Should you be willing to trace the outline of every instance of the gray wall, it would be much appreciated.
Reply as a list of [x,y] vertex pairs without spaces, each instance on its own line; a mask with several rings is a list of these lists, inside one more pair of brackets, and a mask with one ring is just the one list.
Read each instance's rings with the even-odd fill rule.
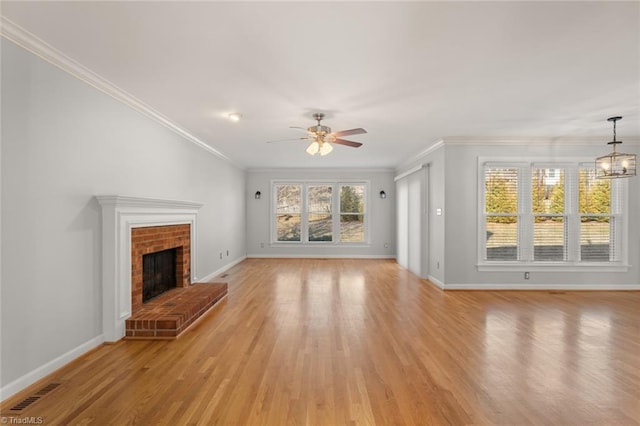
[[[446,227],[446,245],[445,256],[447,260],[445,273],[447,286],[461,285],[484,285],[498,287],[502,285],[531,285],[550,286],[559,285],[568,287],[593,285],[598,286],[633,284],[640,284],[639,264],[640,260],[640,225],[637,220],[640,216],[640,177],[627,179],[629,196],[629,235],[629,262],[631,266],[628,272],[597,272],[585,267],[579,272],[539,272],[532,268],[529,280],[524,280],[524,272],[479,272],[477,267],[478,157],[487,156],[521,158],[525,161],[527,157],[545,158],[554,161],[562,161],[563,157],[586,157],[594,159],[610,151],[605,139],[602,143],[592,143],[578,144],[574,141],[567,143],[541,140],[521,143],[501,144],[482,143],[480,140],[473,143],[445,143]],[[626,143],[623,152],[638,152],[638,144]]]
[[[293,170],[281,170],[248,170],[247,175],[246,205],[247,209],[247,256],[253,257],[395,257],[395,205],[393,171],[361,170]],[[315,245],[311,246],[270,246],[270,193],[272,180],[286,180],[286,179],[298,181],[311,180],[324,180],[357,179],[370,182],[370,201],[368,215],[370,221],[371,243],[370,247],[348,247]],[[262,194],[262,198],[257,201],[253,196],[258,189]],[[383,190],[388,194],[386,199],[379,198],[379,190]],[[386,241],[388,248],[383,247]],[[264,243],[263,249],[260,243]]]
[[[428,216],[428,229],[424,230],[426,237],[428,270],[426,274],[433,282],[445,288],[604,288],[624,288],[640,286],[640,225],[636,219],[640,217],[640,176],[627,180],[629,197],[628,222],[628,238],[629,270],[622,272],[595,272],[591,268],[579,267],[571,271],[541,271],[531,267],[529,280],[524,280],[524,272],[492,271],[477,271],[478,157],[532,158],[559,161],[568,157],[582,157],[595,158],[610,151],[610,147],[603,143],[551,140],[514,141],[468,140],[464,142],[444,140],[438,147],[399,168],[396,173],[400,175],[421,164],[427,168]],[[640,153],[638,141],[632,141],[623,145],[623,151]],[[435,215],[438,208],[444,209],[442,216]]]
[[[420,165],[424,167],[426,186],[425,190],[426,196],[427,225],[423,231],[424,235],[418,236],[414,235],[410,237],[422,239],[425,245],[422,275],[439,284],[445,282],[445,193],[445,147],[441,145],[426,154],[407,163],[397,170],[396,174],[400,175]],[[437,209],[441,209],[443,215],[437,215]]]
[[101,247],[101,211],[94,195],[125,195],[201,202],[205,204],[198,214],[198,277],[204,277],[245,256],[245,173],[146,117],[2,39],[2,118],[1,199],[2,203],[1,340],[1,383],[3,387],[100,336],[102,332]]

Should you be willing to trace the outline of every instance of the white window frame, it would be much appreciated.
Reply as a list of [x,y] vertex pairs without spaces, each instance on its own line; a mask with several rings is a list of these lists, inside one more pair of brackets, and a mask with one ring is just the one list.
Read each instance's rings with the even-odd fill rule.
[[[487,157],[478,157],[477,181],[478,185],[477,230],[477,267],[479,271],[557,271],[578,272],[587,270],[591,272],[628,271],[628,185],[625,179],[612,179],[612,206],[618,206],[618,211],[612,211],[611,216],[615,217],[615,235],[613,239],[616,245],[615,250],[619,254],[618,260],[605,262],[580,261],[580,216],[578,198],[578,176],[580,168],[586,163],[593,163],[594,159],[582,157],[563,158],[558,160],[550,160],[545,158]],[[565,172],[565,210],[564,214],[567,230],[567,257],[565,261],[537,261],[533,259],[533,221],[531,191],[532,168],[562,168]],[[492,261],[484,259],[486,242],[485,186],[484,173],[487,166],[491,166],[518,169],[518,245],[519,259],[514,261]]]
[[[270,231],[270,246],[291,246],[306,247],[329,246],[370,247],[370,211],[369,207],[370,199],[370,180],[351,180],[347,179],[333,180],[271,180]],[[277,193],[276,187],[283,185],[301,185],[301,241],[277,241],[276,215]],[[357,242],[340,242],[340,188],[346,185],[364,185],[364,207],[363,212],[364,240]],[[332,241],[309,241],[308,216],[308,186],[328,185],[332,187]]]

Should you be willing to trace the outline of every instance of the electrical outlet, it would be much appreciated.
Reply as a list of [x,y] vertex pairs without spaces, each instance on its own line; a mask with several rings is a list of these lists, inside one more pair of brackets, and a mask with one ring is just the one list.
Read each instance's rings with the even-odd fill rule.
[[529,280],[530,276],[530,273],[529,272],[525,272],[524,274],[524,278],[525,280]]
[[388,242],[385,242],[384,244],[384,248],[388,248],[389,245]]
[[260,244],[260,248],[264,248],[265,247],[264,242],[261,242]]
[[220,259],[223,259],[223,254],[224,253],[220,252]]
[[440,267],[440,263],[438,262],[440,261],[436,262],[436,269],[439,269]]
[[226,250],[226,255],[228,258],[229,254],[229,250]]

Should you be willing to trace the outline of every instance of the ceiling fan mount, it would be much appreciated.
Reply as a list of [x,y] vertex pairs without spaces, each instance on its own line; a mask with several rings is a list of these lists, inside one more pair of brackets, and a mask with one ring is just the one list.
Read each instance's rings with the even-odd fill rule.
[[[323,156],[329,153],[333,150],[332,144],[342,145],[356,148],[360,147],[363,143],[346,140],[340,137],[344,136],[368,133],[364,128],[358,128],[336,132],[332,132],[330,127],[320,124],[325,116],[323,113],[314,113],[312,116],[318,123],[305,129],[301,127],[293,126],[290,127],[306,130],[308,136],[300,138],[283,140],[309,140],[311,142],[306,151],[311,155],[318,153]],[[268,141],[272,143],[277,141]]]
[[314,119],[318,121],[316,126],[311,126],[307,129],[308,133],[313,134],[316,138],[321,135],[323,136],[327,135],[331,133],[331,128],[327,126],[321,125],[321,122],[324,117],[324,113],[314,113],[313,116]]

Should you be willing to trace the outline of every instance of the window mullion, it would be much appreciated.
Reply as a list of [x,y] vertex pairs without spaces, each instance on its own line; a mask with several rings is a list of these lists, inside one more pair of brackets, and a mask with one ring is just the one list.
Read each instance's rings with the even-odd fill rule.
[[573,262],[580,260],[580,226],[581,220],[579,208],[579,167],[567,167],[565,170],[565,214],[567,222],[567,260]]
[[309,205],[308,192],[308,184],[302,184],[302,194],[301,217],[301,240],[304,244],[309,242],[309,223],[308,218],[309,212],[308,203]]
[[332,220],[333,234],[334,242],[339,243],[341,242],[340,222],[341,218],[341,214],[340,195],[342,188],[343,184],[338,184],[334,186],[332,184]]
[[518,213],[519,231],[518,240],[519,260],[528,262],[533,260],[534,247],[533,234],[533,230],[532,197],[531,193],[532,181],[531,176],[533,171],[530,164],[519,168],[518,189]]

